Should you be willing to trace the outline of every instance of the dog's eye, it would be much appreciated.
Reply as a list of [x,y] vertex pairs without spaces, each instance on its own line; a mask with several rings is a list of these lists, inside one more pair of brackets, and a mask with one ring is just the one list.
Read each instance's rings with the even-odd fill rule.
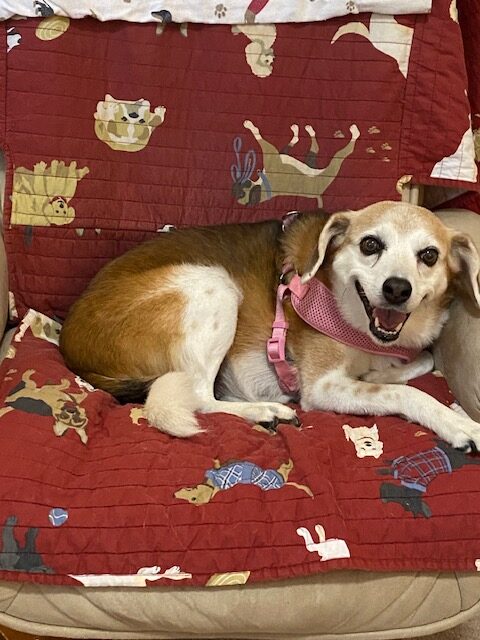
[[139,123],[144,124],[145,122],[145,121],[142,117],[139,121]]
[[439,254],[437,249],[434,247],[428,247],[418,253],[419,259],[426,265],[430,267],[434,265],[437,262]]
[[360,245],[360,249],[363,254],[367,256],[375,254],[380,253],[385,247],[382,241],[378,238],[374,236],[366,236],[361,240]]

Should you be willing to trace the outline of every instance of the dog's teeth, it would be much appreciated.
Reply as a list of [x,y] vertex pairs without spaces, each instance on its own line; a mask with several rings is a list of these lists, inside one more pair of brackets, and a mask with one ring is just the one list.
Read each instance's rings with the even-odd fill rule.
[[377,316],[376,318],[375,316],[374,321],[375,327],[378,328],[380,327],[380,322]]
[[399,332],[402,329],[403,323],[401,322],[396,326],[395,331],[395,332]]

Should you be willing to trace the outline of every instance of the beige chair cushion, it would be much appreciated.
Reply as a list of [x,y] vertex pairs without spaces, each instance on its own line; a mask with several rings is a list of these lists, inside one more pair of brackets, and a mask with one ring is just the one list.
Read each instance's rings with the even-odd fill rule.
[[0,624],[32,634],[77,638],[145,639],[202,638],[269,640],[384,640],[413,637],[436,632],[459,624],[480,611],[480,578],[479,574],[429,573],[424,574],[348,572],[339,571],[306,579],[240,587],[186,589],[170,588],[98,588],[42,586],[32,584],[0,583]]

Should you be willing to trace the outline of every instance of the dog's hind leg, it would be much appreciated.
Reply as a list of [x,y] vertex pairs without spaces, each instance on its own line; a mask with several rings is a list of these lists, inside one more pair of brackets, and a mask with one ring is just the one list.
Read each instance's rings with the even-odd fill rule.
[[299,131],[299,128],[297,124],[292,124],[290,128],[291,128],[292,132],[292,137],[288,144],[280,150],[281,155],[282,154],[289,154],[293,147],[298,143],[299,139],[298,135]]
[[305,164],[310,167],[314,169],[318,169],[317,162],[317,155],[319,150],[319,146],[316,137],[316,133],[311,125],[306,125],[305,128],[310,137],[310,148],[305,158]]
[[360,133],[357,126],[354,124],[349,128],[352,136],[347,145],[338,151],[327,166],[319,172],[319,175],[315,178],[318,182],[318,189],[320,197],[334,180],[337,176],[344,161],[347,157],[353,153],[355,147],[356,141],[359,137]]
[[173,435],[187,437],[200,431],[193,412],[197,411],[207,413],[222,412],[240,416],[252,422],[274,424],[280,421],[293,423],[296,419],[294,410],[280,403],[268,402],[233,402],[216,400],[214,393],[214,383],[221,365],[233,342],[236,331],[238,310],[242,297],[236,284],[222,267],[186,265],[178,269],[174,285],[185,300],[184,316],[179,319],[185,337],[175,357],[174,371],[158,378],[151,385],[145,405],[145,416],[152,425]]
[[[274,145],[263,138],[258,128],[249,120],[245,120],[243,124],[244,128],[250,131],[262,149],[263,155],[263,160],[266,170],[270,160],[278,156],[279,152],[277,148]],[[290,148],[294,146],[298,140],[298,125],[292,125],[292,131],[293,135],[292,138],[287,146]],[[296,134],[294,128],[296,126]]]

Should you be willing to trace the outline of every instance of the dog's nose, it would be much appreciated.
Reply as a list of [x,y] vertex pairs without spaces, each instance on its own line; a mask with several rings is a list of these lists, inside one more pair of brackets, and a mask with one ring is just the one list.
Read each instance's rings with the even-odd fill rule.
[[395,277],[389,277],[383,284],[382,291],[386,301],[392,304],[401,304],[405,302],[410,298],[412,291],[412,287],[409,281],[403,278]]
[[139,117],[138,113],[134,112],[128,114],[130,118],[131,118],[135,119]]

